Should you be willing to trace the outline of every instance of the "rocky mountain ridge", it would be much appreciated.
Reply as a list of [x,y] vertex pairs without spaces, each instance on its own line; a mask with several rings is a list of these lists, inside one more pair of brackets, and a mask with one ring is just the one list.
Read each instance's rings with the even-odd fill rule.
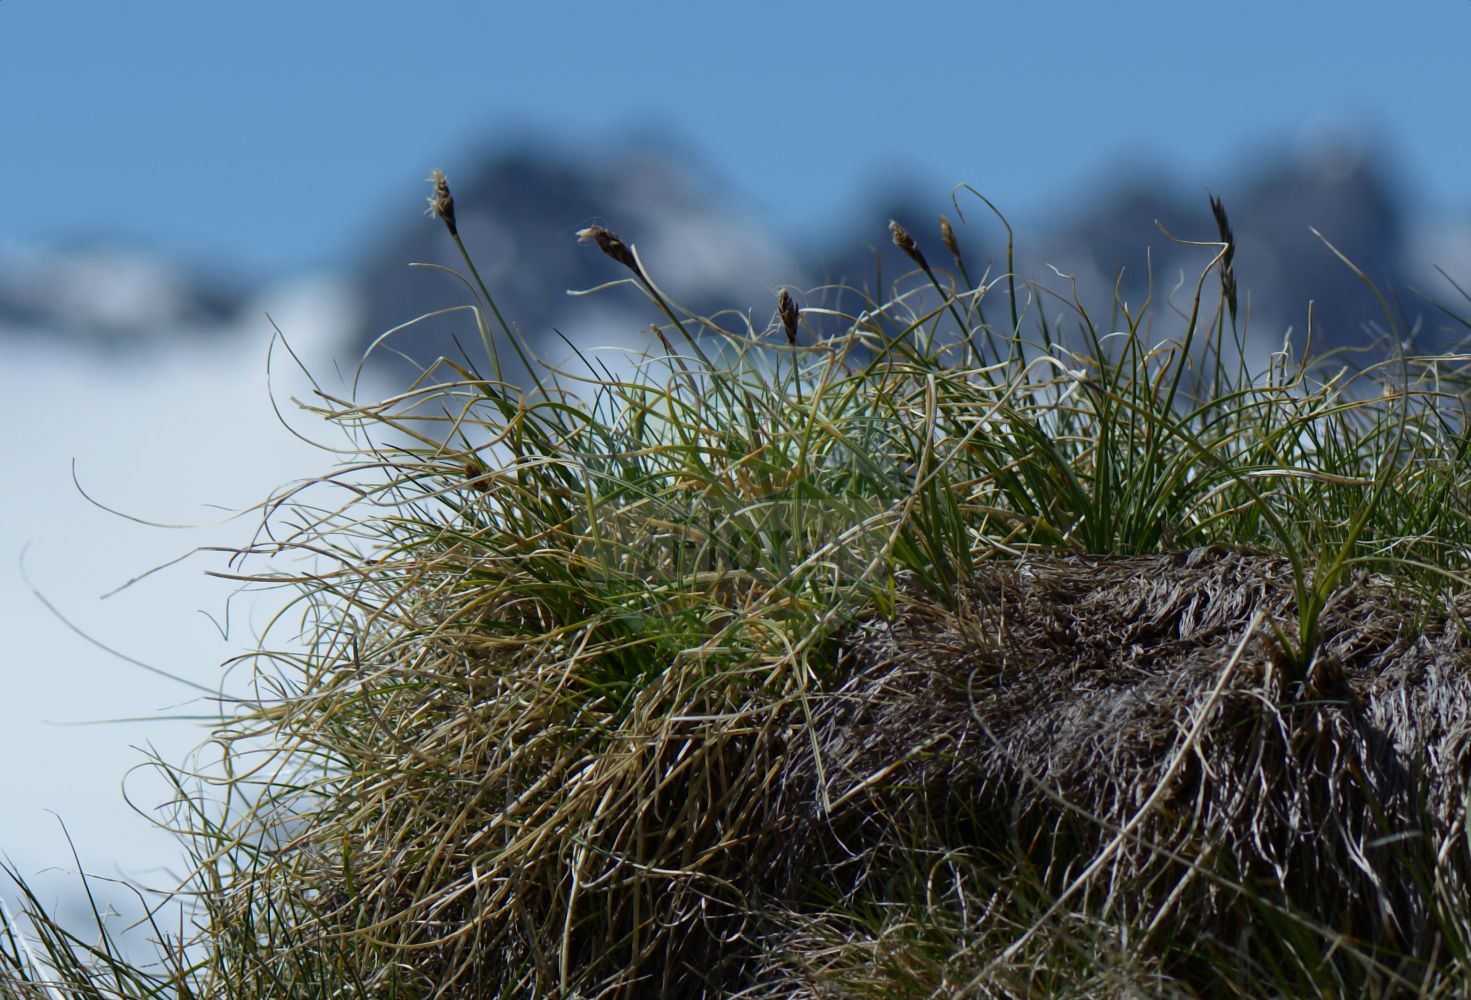
[[[563,339],[579,346],[638,347],[655,315],[637,293],[617,289],[584,299],[565,294],[625,277],[595,250],[577,244],[574,233],[590,224],[606,225],[636,247],[649,270],[672,297],[701,314],[746,309],[759,328],[768,322],[777,288],[846,285],[873,293],[913,267],[887,240],[890,217],[906,225],[937,266],[950,264],[935,227],[940,211],[960,223],[948,192],[898,192],[860,212],[851,231],[794,237],[769,220],[754,220],[728,206],[713,181],[667,155],[631,148],[586,164],[550,151],[519,148],[492,155],[479,168],[453,178],[462,235],[502,309],[547,355],[570,354]],[[1309,227],[1316,229],[1385,291],[1394,291],[1419,349],[1444,348],[1456,340],[1459,331],[1414,294],[1429,284],[1441,300],[1455,290],[1425,267],[1435,249],[1449,248],[1463,259],[1438,261],[1453,275],[1470,265],[1471,219],[1446,225],[1430,239],[1412,225],[1390,164],[1373,152],[1330,149],[1312,157],[1284,155],[1214,189],[1226,204],[1237,238],[1235,268],[1254,340],[1276,347],[1289,326],[1302,335],[1311,298],[1316,346],[1365,344],[1385,322],[1373,294]],[[76,248],[0,247],[0,336],[40,332],[121,348],[236,327],[244,310],[260,309],[261,290],[232,286],[197,268],[116,243]],[[1171,240],[1216,240],[1205,189],[1137,176],[1103,184],[1083,208],[1017,234],[1018,272],[1071,294],[1072,282],[1089,309],[1107,308],[1114,289],[1134,310],[1152,295],[1156,317],[1188,300],[1214,250]],[[439,224],[406,211],[385,222],[385,238],[343,262],[342,277],[356,303],[358,333],[341,355],[354,361],[380,334],[417,316],[468,302],[466,287],[444,270],[407,266],[412,262],[463,270],[457,252]],[[479,337],[466,313],[430,319],[389,339],[378,352],[384,365],[421,364],[474,349]],[[960,242],[977,273],[989,262],[993,278],[1005,268],[1005,230],[980,201],[961,191],[957,199],[970,224],[958,226]]]

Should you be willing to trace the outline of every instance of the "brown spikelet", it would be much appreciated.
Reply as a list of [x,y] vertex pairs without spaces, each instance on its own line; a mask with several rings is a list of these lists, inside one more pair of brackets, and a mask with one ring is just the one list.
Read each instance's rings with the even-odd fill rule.
[[778,312],[789,343],[794,346],[796,342],[800,310],[786,288],[782,288],[778,298]]
[[433,169],[428,179],[434,186],[433,194],[429,198],[429,208],[427,212],[431,217],[442,219],[452,236],[457,236],[457,227],[455,215],[454,201],[444,172],[439,169]]
[[943,243],[958,262],[962,258],[955,232],[952,225],[946,216],[942,214],[939,218],[939,226]]
[[1234,236],[1222,202],[1219,198],[1211,194],[1210,199],[1211,210],[1216,222],[1221,241],[1227,245],[1221,260],[1221,280],[1223,292],[1234,324],[1237,316],[1237,290],[1233,267],[1235,244]]
[[470,485],[479,492],[487,494],[490,490],[490,486],[483,476],[483,469],[474,460],[467,460],[464,466],[464,474]]
[[601,226],[591,226],[576,232],[580,242],[595,242],[606,255],[623,264],[637,276],[642,277],[642,272],[632,251],[616,234]]
[[889,224],[894,244],[908,256],[921,268],[928,271],[929,267],[923,255],[912,236],[896,221],[891,220]]

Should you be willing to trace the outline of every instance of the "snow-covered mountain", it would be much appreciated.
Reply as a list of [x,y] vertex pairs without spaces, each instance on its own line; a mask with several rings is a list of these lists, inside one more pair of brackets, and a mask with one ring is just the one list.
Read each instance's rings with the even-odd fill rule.
[[244,289],[145,249],[118,241],[92,242],[39,246],[14,243],[0,244],[0,336],[57,336],[125,349],[177,335],[216,331],[231,321],[242,303]]

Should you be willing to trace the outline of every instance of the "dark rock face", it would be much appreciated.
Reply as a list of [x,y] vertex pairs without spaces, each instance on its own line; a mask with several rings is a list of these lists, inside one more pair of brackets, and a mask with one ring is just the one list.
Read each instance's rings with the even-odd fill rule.
[[[1382,163],[1347,150],[1329,151],[1313,159],[1284,157],[1264,165],[1252,178],[1219,190],[1238,240],[1234,268],[1241,291],[1241,319],[1249,317],[1252,336],[1265,346],[1277,348],[1290,325],[1298,348],[1304,346],[1309,304],[1312,300],[1314,348],[1366,346],[1389,325],[1374,295],[1322,240],[1331,242],[1385,293],[1417,283],[1418,276],[1406,273],[1407,248],[1404,209]],[[1149,293],[1152,273],[1156,317],[1166,296],[1188,311],[1199,274],[1215,254],[1215,248],[1179,245],[1157,227],[1156,221],[1180,240],[1213,241],[1219,237],[1207,207],[1206,193],[1143,183],[1125,186],[1074,221],[1066,222],[1043,238],[1042,256],[1027,255],[1036,268],[1049,262],[1065,273],[1077,275],[1084,303],[1108,302],[1119,268],[1125,268],[1120,295],[1136,310]],[[1445,333],[1428,330],[1415,345],[1420,351],[1444,347]],[[1214,277],[1205,283],[1206,303],[1214,307],[1216,296]],[[1408,313],[1424,305],[1406,298]]]
[[1238,267],[1248,284],[1261,283],[1265,305],[1300,327],[1308,298],[1315,302],[1315,335],[1320,332],[1330,346],[1363,343],[1365,322],[1388,324],[1372,294],[1310,229],[1315,228],[1382,289],[1402,286],[1414,277],[1401,271],[1406,249],[1401,209],[1380,167],[1371,161],[1325,159],[1263,174],[1246,192],[1237,229],[1252,236],[1243,246]]

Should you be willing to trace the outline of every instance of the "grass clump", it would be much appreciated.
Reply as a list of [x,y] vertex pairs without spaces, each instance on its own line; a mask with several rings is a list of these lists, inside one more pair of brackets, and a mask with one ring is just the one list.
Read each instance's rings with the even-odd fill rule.
[[[818,292],[805,309],[783,289],[769,318],[689,315],[655,282],[634,247],[600,226],[579,233],[621,268],[600,294],[646,296],[659,349],[617,370],[574,349],[567,365],[549,365],[502,315],[467,254],[463,278],[481,359],[442,358],[403,394],[368,404],[322,392],[307,407],[349,434],[350,456],[321,482],[270,499],[261,540],[239,553],[243,580],[292,590],[277,627],[299,622],[305,650],[254,655],[252,698],[216,726],[200,767],[168,769],[179,789],[177,827],[196,863],[184,889],[196,930],[160,940],[164,963],[148,971],[70,937],[31,900],[41,948],[0,950],[0,983],[19,996],[49,996],[48,976],[80,995],[207,997],[1078,995],[1175,992],[1459,991],[1467,979],[1464,578],[1469,542],[1465,357],[1315,358],[1283,348],[1257,367],[1238,319],[1230,224],[1213,198],[1217,232],[1187,302],[1156,323],[1157,306],[1117,303],[1103,327],[1070,295],[1005,274],[974,281],[951,222],[940,222],[955,274],[932,268],[912,233],[894,222],[893,240],[919,269],[885,289]],[[460,244],[449,184],[437,172],[431,210]],[[502,374],[503,350],[530,374],[523,387]]]

